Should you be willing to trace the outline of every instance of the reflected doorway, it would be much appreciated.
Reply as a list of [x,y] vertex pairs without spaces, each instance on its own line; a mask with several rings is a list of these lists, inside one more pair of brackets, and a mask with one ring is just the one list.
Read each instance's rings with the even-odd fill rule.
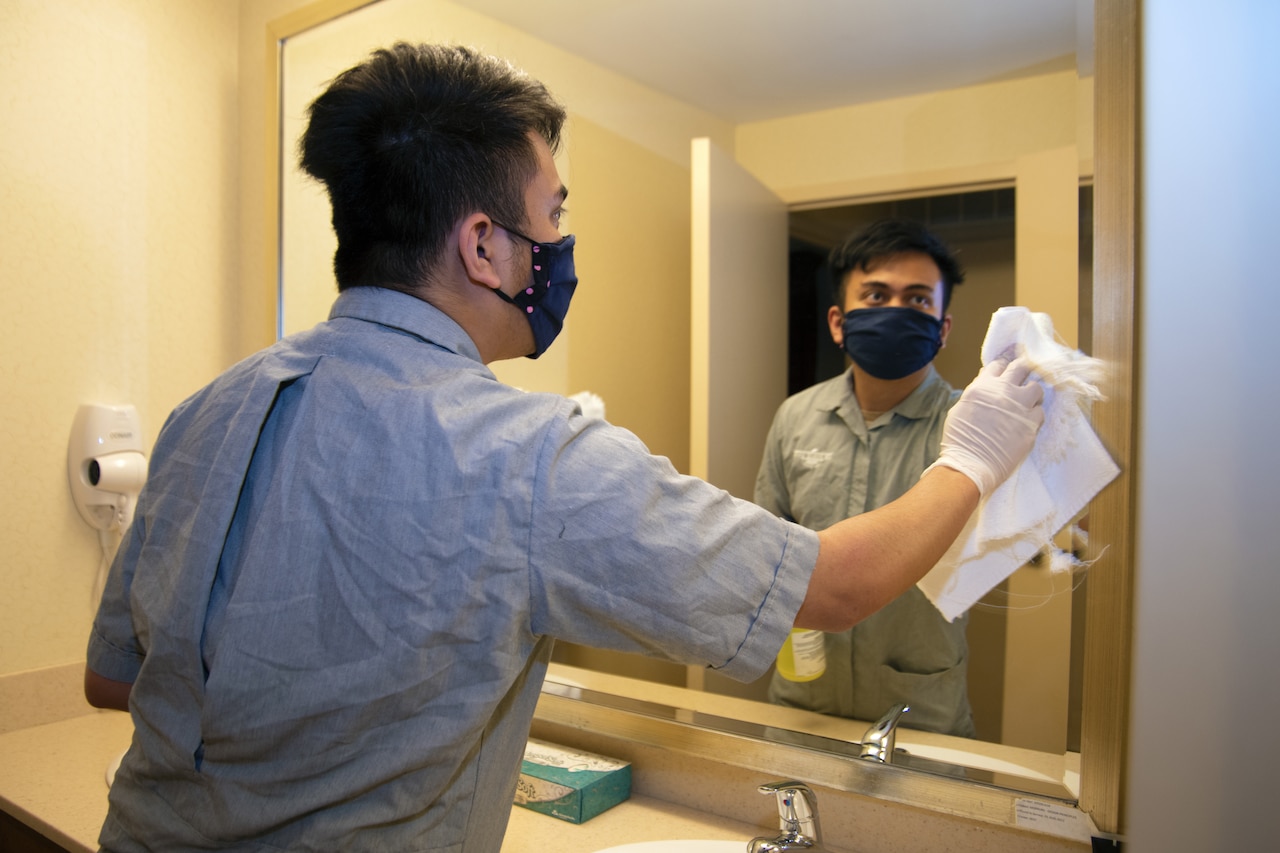
[[1015,189],[1006,187],[793,211],[790,215],[788,394],[792,394],[844,372],[847,365],[843,351],[832,342],[825,317],[833,299],[832,281],[827,266],[827,253],[846,238],[876,220],[888,218],[911,220],[924,225],[950,247],[966,271],[966,281],[955,290],[949,310],[954,319],[951,337],[935,361],[936,368],[953,387],[964,387],[978,373],[978,353],[991,314],[999,307],[1015,304]]

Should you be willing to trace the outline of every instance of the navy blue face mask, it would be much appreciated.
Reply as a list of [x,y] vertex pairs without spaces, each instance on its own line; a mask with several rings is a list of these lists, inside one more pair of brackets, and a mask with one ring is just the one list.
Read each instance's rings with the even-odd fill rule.
[[536,359],[549,347],[561,330],[577,283],[573,258],[574,236],[569,235],[554,243],[540,243],[513,229],[495,222],[508,232],[530,243],[532,248],[532,283],[512,298],[499,289],[492,291],[505,301],[516,306],[525,314],[533,332],[535,351],[526,357]]
[[843,348],[855,363],[873,377],[888,380],[903,378],[926,366],[934,359],[942,344],[942,320],[913,308],[895,307],[875,307],[846,311],[842,322]]

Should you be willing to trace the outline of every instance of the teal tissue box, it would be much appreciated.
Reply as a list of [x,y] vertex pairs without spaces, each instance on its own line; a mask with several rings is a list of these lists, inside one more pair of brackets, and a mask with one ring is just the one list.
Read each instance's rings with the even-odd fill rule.
[[570,749],[531,738],[527,743],[514,801],[516,805],[574,823],[582,823],[629,798],[631,784],[631,768],[629,763],[599,755]]

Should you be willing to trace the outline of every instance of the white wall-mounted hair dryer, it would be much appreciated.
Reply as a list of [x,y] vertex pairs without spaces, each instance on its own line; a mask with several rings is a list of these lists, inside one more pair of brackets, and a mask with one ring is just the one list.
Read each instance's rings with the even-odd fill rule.
[[130,405],[83,404],[76,412],[68,445],[68,477],[74,502],[83,519],[97,531],[123,532],[132,522],[136,498],[146,480],[147,464],[139,421],[135,407]]

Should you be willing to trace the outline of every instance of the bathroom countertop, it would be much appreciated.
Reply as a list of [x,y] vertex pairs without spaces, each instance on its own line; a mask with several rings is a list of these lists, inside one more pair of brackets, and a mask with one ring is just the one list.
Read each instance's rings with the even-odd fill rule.
[[579,825],[570,824],[555,818],[522,808],[513,808],[506,836],[501,849],[502,853],[544,853],[549,850],[565,853],[591,853],[616,845],[636,842],[678,839],[741,840],[745,852],[747,842],[761,833],[757,828],[725,818],[700,812],[661,800],[634,796],[630,799]]
[[[562,697],[546,695],[533,724],[548,730],[541,737],[634,760],[637,768],[631,799],[579,826],[517,807],[513,809],[502,853],[556,850],[565,853],[589,853],[620,844],[678,838],[744,841],[772,829],[777,816],[753,793],[765,774],[758,765],[715,761],[641,743],[633,744],[621,733],[606,736],[595,746],[574,713],[566,717]],[[70,852],[97,851],[96,839],[107,810],[106,768],[127,747],[133,732],[128,714],[88,709],[81,695],[82,663],[50,670],[0,678],[0,712],[26,708],[30,713],[0,718],[8,728],[0,727],[0,809]],[[984,821],[923,812],[838,788],[822,789],[825,797],[836,798],[823,826],[833,837],[880,838],[895,845],[910,837],[918,850],[945,842],[960,851],[1015,850],[1060,853],[1088,848],[1072,840],[1023,829],[1010,818]],[[832,719],[800,711],[552,665],[549,681],[790,730],[843,739],[855,738],[866,722]],[[1078,755],[1052,756],[998,745],[968,743],[973,754],[1011,762],[1067,783],[1078,780]],[[912,748],[955,748],[958,739],[901,729],[897,743]],[[30,691],[33,682],[58,681],[58,689]],[[22,690],[5,686],[19,680]]]
[[72,851],[96,851],[98,832],[107,812],[107,789],[105,775],[108,764],[129,745],[133,730],[131,718],[122,712],[99,711],[64,720],[5,733],[0,738],[0,808],[66,849]]
[[[92,853],[97,850],[97,834],[107,811],[106,767],[129,745],[133,726],[127,713],[102,711],[0,734],[0,809],[74,853]],[[634,797],[578,826],[522,808],[513,809],[502,853],[530,853],[553,850],[563,853],[590,853],[616,844],[676,838],[739,840],[745,842],[758,833],[754,827],[652,798]]]

